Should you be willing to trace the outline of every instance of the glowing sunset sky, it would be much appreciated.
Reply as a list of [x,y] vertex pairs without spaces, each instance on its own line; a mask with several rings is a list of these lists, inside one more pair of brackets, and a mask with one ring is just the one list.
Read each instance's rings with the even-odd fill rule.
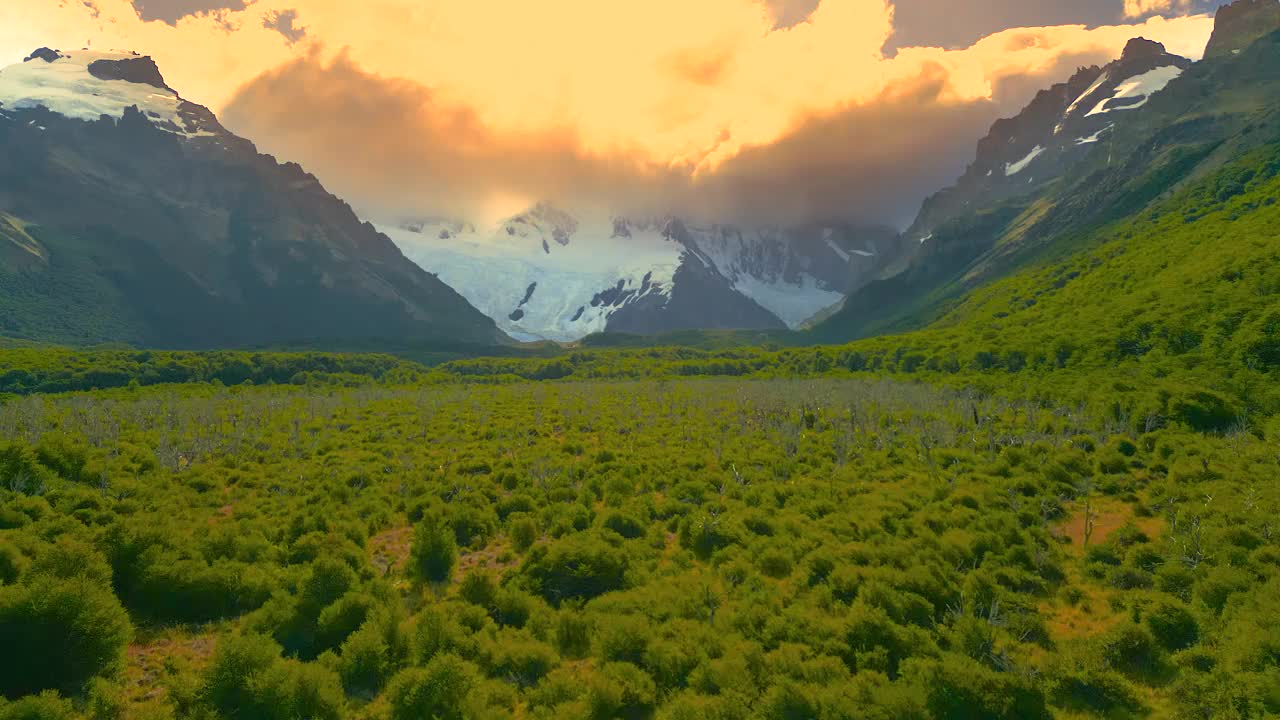
[[820,0],[98,0],[5,0],[0,6],[0,65],[19,61],[36,46],[129,49],[154,56],[170,85],[189,99],[212,107],[230,128],[285,159],[297,160],[366,212],[494,216],[540,199],[658,212],[668,209],[781,222],[816,216],[902,223],[927,192],[949,182],[970,158],[976,141],[995,117],[1016,112],[1037,90],[1065,79],[1079,66],[1113,60],[1130,38],[1140,35],[1163,42],[1175,53],[1198,58],[1210,33],[1213,4],[1186,0]]

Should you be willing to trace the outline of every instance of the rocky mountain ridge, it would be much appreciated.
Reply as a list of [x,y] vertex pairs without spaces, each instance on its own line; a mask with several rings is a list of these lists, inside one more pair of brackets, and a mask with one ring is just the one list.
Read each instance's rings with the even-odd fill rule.
[[117,342],[164,347],[233,347],[311,343],[362,347],[379,343],[492,343],[506,340],[493,324],[446,285],[405,258],[398,248],[299,166],[259,154],[252,143],[225,130],[208,109],[186,100],[167,85],[152,59],[130,53],[40,49],[21,64],[0,70],[0,219],[0,243],[28,260],[0,268],[0,335],[73,344]]

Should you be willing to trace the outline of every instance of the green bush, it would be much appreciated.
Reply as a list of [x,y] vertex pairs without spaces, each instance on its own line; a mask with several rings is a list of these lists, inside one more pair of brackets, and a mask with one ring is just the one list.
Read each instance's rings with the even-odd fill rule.
[[7,650],[0,653],[0,694],[12,698],[54,689],[68,695],[80,693],[92,677],[116,672],[122,667],[125,649],[132,636],[132,627],[125,611],[111,591],[99,584],[84,578],[61,579],[48,576],[37,576],[21,584],[0,587],[0,647]]
[[54,691],[46,691],[40,694],[24,697],[15,702],[0,705],[0,720],[79,720],[80,716],[75,711],[73,704],[69,700],[59,697]]
[[1103,639],[1102,656],[1108,666],[1126,674],[1149,675],[1158,672],[1163,662],[1163,654],[1155,639],[1146,627],[1133,623],[1126,623],[1109,631]]
[[1164,648],[1170,651],[1178,651],[1191,646],[1199,640],[1200,632],[1199,625],[1192,613],[1183,605],[1167,601],[1161,601],[1145,611],[1144,621],[1151,632]]
[[498,591],[497,587],[489,573],[477,570],[471,572],[464,576],[458,587],[459,596],[469,603],[488,609],[493,605]]
[[442,523],[428,519],[419,523],[415,529],[410,554],[410,570],[417,579],[432,583],[444,583],[450,579],[457,560],[457,547],[455,535],[451,529]]
[[590,652],[592,640],[593,625],[590,618],[577,610],[562,608],[557,615],[555,630],[555,643],[557,648],[562,655],[573,658],[580,658],[585,656]]
[[645,525],[639,519],[619,511],[609,511],[604,517],[601,523],[602,527],[612,531],[627,539],[636,539],[643,538],[646,533]]
[[392,720],[421,720],[425,718],[436,720],[462,720],[468,716],[468,697],[477,683],[478,668],[454,655],[444,654],[432,658],[426,666],[407,669],[396,675],[391,681],[387,690]]
[[1206,578],[1201,581],[1197,588],[1197,593],[1207,606],[1217,612],[1221,612],[1233,594],[1246,590],[1254,583],[1253,578],[1250,573],[1243,569],[1234,567],[1218,567],[1211,570]]
[[29,565],[28,561],[16,547],[6,542],[0,542],[0,586],[15,583]]
[[352,694],[374,694],[382,688],[389,679],[396,664],[396,659],[392,649],[387,642],[383,631],[376,622],[367,622],[359,630],[347,637],[341,646],[339,667],[339,671],[344,687]]
[[490,662],[493,675],[510,681],[521,687],[531,687],[541,681],[559,662],[559,658],[554,650],[547,644],[513,634],[504,634],[497,637]]
[[315,720],[338,720],[344,717],[346,703],[339,676],[325,667],[280,658],[281,647],[269,638],[261,635],[221,637],[214,656],[205,672],[203,695],[214,709],[223,716],[240,720],[294,720],[298,718],[309,718]]
[[655,683],[644,671],[632,664],[623,662],[615,662],[606,664],[586,679],[588,705],[590,717],[596,720],[620,717],[641,717],[652,709],[657,700]]
[[785,578],[791,574],[793,566],[791,558],[785,553],[780,550],[770,549],[761,554],[758,560],[758,565],[762,573],[769,577],[777,579]]
[[531,517],[517,517],[510,521],[508,533],[514,548],[519,552],[523,552],[527,550],[537,541],[538,531],[536,522]]
[[924,689],[927,709],[932,717],[959,720],[1047,720],[1052,717],[1047,708],[1043,693],[1030,678],[1014,673],[997,673],[968,658],[948,654],[940,661],[925,661],[910,668],[913,683]]
[[529,581],[532,589],[551,603],[557,605],[566,600],[577,599],[590,599],[624,587],[629,560],[625,553],[594,534],[582,533],[534,549],[525,561],[522,573]]
[[1096,713],[1105,716],[1121,711],[1136,712],[1144,706],[1131,685],[1120,675],[1091,663],[1071,668],[1064,667],[1056,668],[1050,679],[1050,696],[1055,705],[1080,712]]

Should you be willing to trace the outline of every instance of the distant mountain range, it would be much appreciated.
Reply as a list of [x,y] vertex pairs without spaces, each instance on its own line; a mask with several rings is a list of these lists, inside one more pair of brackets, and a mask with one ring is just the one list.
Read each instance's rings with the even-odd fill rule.
[[515,338],[572,341],[597,332],[653,334],[689,329],[792,329],[843,300],[846,293],[872,278],[899,256],[900,244],[892,230],[878,227],[826,226],[745,229],[731,226],[695,226],[674,218],[641,221],[608,216],[584,219],[545,204],[541,204],[488,228],[452,221],[415,221],[380,227],[409,257],[435,272]]
[[185,100],[167,85],[152,59],[131,54],[40,49],[21,64],[0,70],[0,336],[76,344],[115,342],[175,348],[305,344],[364,347],[387,343],[493,343],[507,340],[494,324],[445,284],[404,257],[397,247],[296,164],[281,164],[223,128],[208,109]]

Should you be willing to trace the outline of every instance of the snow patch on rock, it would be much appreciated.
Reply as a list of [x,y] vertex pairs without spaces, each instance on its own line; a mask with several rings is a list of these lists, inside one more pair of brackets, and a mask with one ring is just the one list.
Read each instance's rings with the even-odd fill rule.
[[1037,145],[1029,154],[1017,162],[1006,164],[1005,171],[1006,176],[1011,177],[1021,172],[1025,169],[1038,157],[1046,151],[1043,146]]
[[118,119],[123,118],[127,109],[134,107],[160,128],[184,136],[210,135],[203,131],[191,132],[183,129],[187,124],[179,113],[183,101],[175,92],[148,84],[117,79],[105,80],[91,74],[89,68],[94,62],[135,60],[140,57],[131,53],[81,50],[32,57],[25,62],[0,69],[0,106],[8,110],[22,110],[40,107],[72,119],[94,121],[106,116]]
[[[1089,117],[1115,111],[1121,111],[1138,109],[1148,103],[1151,96],[1162,90],[1173,80],[1182,74],[1183,70],[1176,66],[1171,65],[1158,68],[1131,78],[1119,84],[1112,96],[1099,102],[1085,117]],[[1118,100],[1137,99],[1138,101],[1113,107],[1110,105]]]

